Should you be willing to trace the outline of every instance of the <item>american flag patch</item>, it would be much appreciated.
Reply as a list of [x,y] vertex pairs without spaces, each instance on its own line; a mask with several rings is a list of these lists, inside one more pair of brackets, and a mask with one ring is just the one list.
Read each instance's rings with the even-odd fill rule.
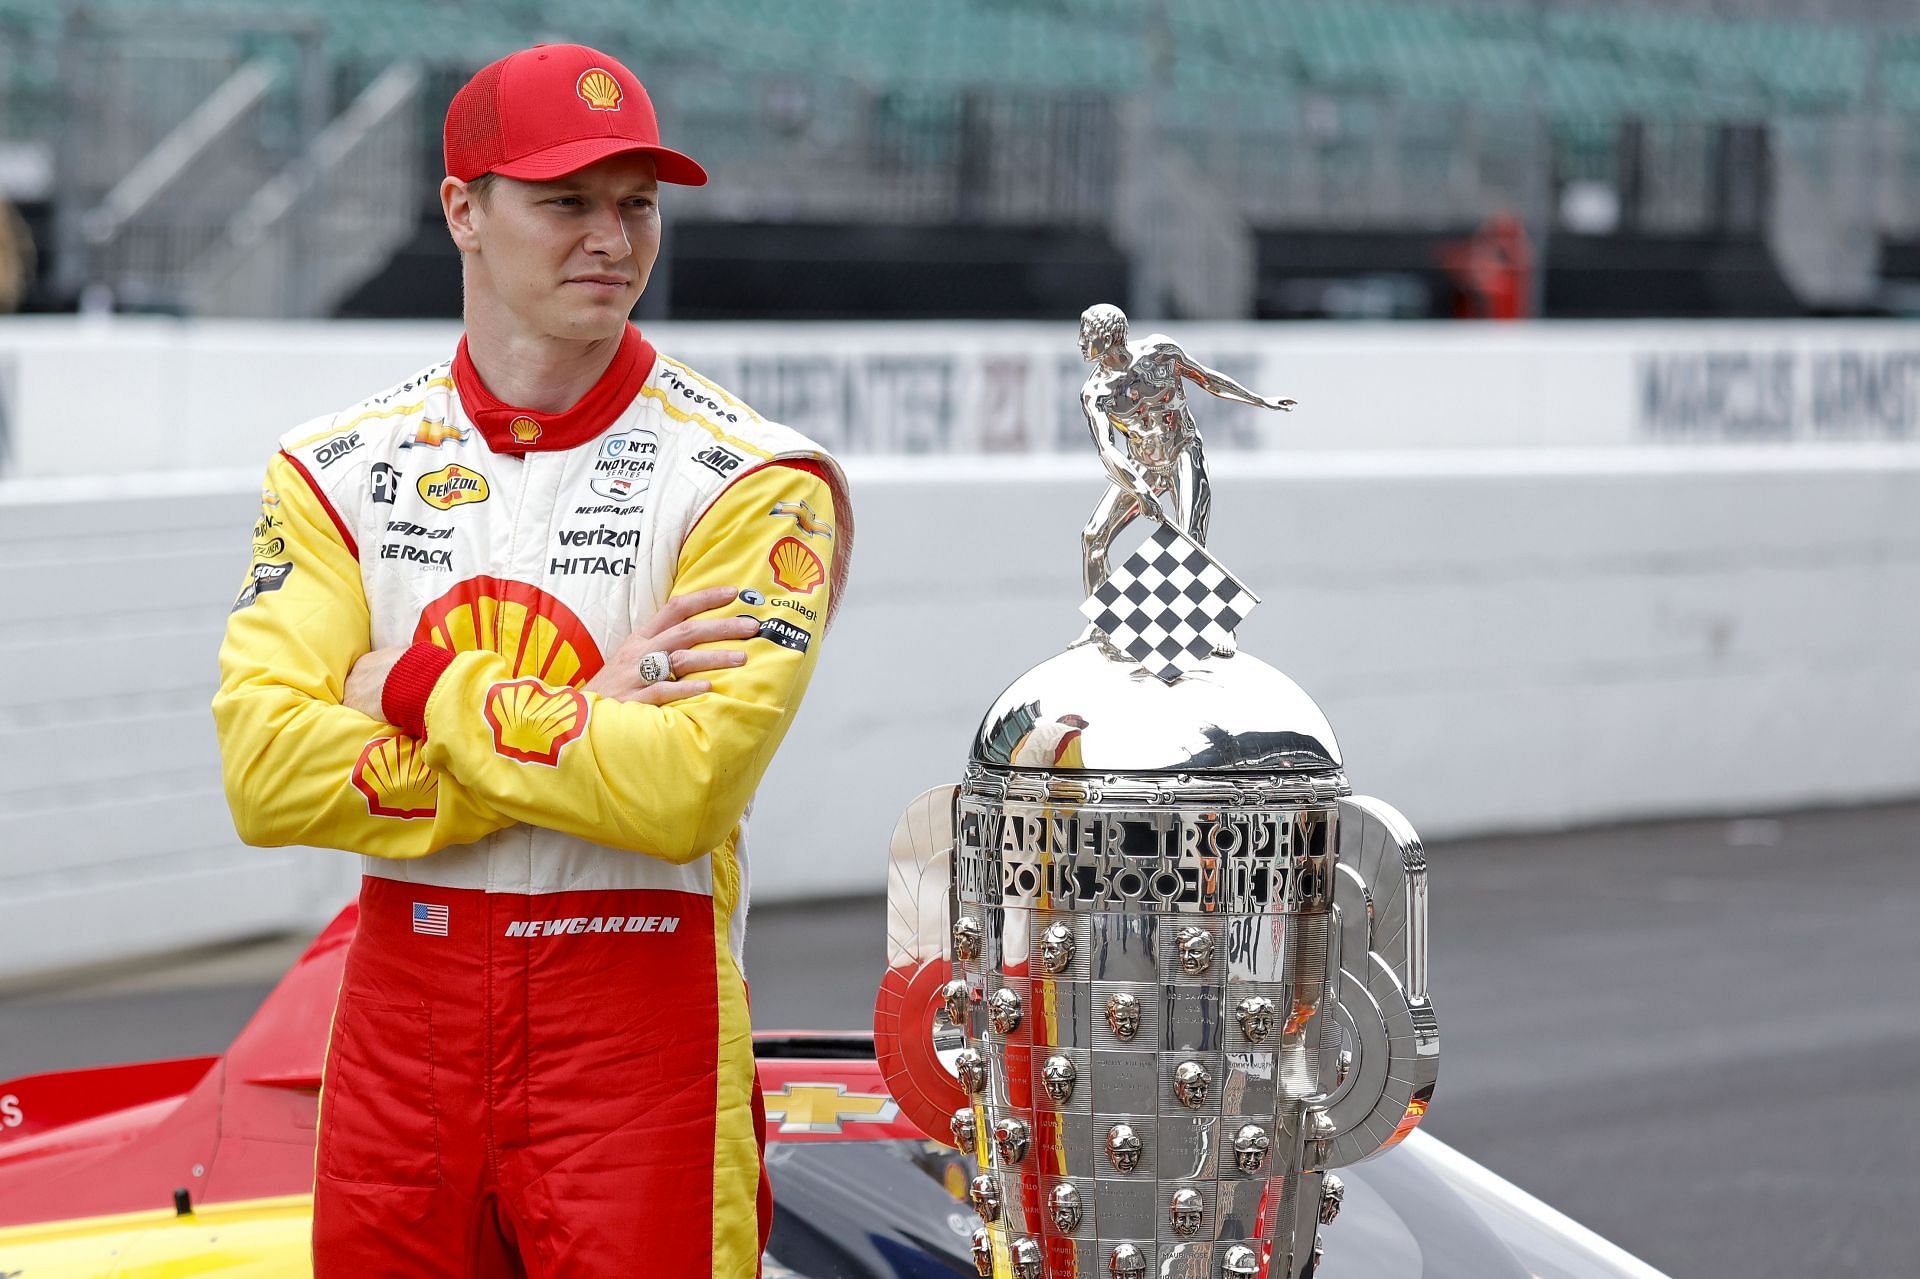
[[445,937],[448,936],[449,919],[449,910],[448,906],[414,902],[413,907],[412,929],[415,933]]

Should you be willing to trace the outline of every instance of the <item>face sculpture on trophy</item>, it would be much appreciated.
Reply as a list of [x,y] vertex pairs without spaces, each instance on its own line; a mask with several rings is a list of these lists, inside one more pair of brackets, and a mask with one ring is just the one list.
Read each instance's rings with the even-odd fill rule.
[[[1426,865],[1417,835],[1390,805],[1352,794],[1330,725],[1300,687],[1234,641],[1259,599],[1206,548],[1212,491],[1185,384],[1253,406],[1289,409],[1196,362],[1165,336],[1131,339],[1119,309],[1098,306],[1082,317],[1081,353],[1093,366],[1080,400],[1110,484],[1081,537],[1087,633],[1013,682],[982,717],[962,782],[923,794],[900,820],[890,866],[890,968],[875,1015],[880,1062],[900,1107],[931,1135],[949,1134],[983,1165],[971,1195],[981,1222],[974,1257],[998,1278],[1163,1275],[1304,1279],[1313,1270],[1320,1226],[1337,1210],[1342,1188],[1328,1172],[1400,1141],[1425,1115],[1437,1078],[1438,1036],[1426,981]],[[1154,525],[1141,549],[1110,565],[1114,538],[1142,518]]]

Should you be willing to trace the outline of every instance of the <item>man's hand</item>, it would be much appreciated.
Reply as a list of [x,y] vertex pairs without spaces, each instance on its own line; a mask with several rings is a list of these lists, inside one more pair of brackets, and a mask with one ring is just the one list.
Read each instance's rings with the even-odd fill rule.
[[349,672],[342,695],[342,703],[365,714],[381,723],[387,722],[382,700],[385,684],[393,666],[409,647],[402,645],[375,650],[360,657]]
[[[753,617],[698,617],[736,601],[738,588],[718,587],[674,597],[651,619],[622,642],[599,673],[584,686],[587,691],[619,700],[659,705],[710,691],[711,681],[684,678],[694,673],[740,666],[746,661],[746,652],[734,649],[693,650],[696,645],[728,640],[744,640],[757,634],[759,623]],[[668,651],[674,679],[652,684],[642,683],[638,670],[641,657],[652,651]]]

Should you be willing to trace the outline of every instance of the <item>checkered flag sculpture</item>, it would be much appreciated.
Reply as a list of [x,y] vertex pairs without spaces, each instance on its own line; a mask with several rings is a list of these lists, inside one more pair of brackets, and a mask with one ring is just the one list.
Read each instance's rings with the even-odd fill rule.
[[1081,612],[1119,650],[1138,661],[1163,682],[1172,683],[1188,668],[1220,648],[1230,649],[1233,632],[1260,600],[1201,546],[1163,524],[1081,604]]

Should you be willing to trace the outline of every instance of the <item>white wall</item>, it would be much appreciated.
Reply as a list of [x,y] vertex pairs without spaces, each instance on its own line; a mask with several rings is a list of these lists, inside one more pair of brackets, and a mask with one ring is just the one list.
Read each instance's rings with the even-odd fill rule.
[[[1193,355],[1265,393],[1294,396],[1301,407],[1287,417],[1220,403],[1200,410],[1210,449],[1289,452],[1393,448],[1616,447],[1679,442],[1920,441],[1920,331],[1900,322],[1692,323],[1177,325],[1176,335]],[[450,354],[458,327],[423,323],[219,323],[140,319],[0,319],[0,475],[96,475],[134,469],[260,468],[278,434],[311,417],[342,408]],[[1066,324],[664,324],[648,331],[663,349],[687,360],[761,409],[848,455],[1066,451],[1082,457],[1088,446],[1075,395],[1085,372]]]
[[[1814,446],[1501,450],[1241,458],[1219,465],[1213,548],[1267,600],[1241,632],[1242,646],[1292,674],[1330,715],[1356,786],[1392,801],[1427,835],[1914,796],[1920,781],[1920,447]],[[0,483],[0,676],[0,976],[317,919],[352,890],[352,858],[236,848],[219,790],[209,713],[218,636],[245,563],[258,483],[252,469],[220,475],[128,475]],[[861,532],[852,588],[805,707],[763,790],[754,825],[754,879],[759,900],[881,890],[886,840],[899,809],[922,788],[957,777],[978,717],[1002,686],[1078,632],[1077,531],[1101,489],[1091,456],[853,460]]]

